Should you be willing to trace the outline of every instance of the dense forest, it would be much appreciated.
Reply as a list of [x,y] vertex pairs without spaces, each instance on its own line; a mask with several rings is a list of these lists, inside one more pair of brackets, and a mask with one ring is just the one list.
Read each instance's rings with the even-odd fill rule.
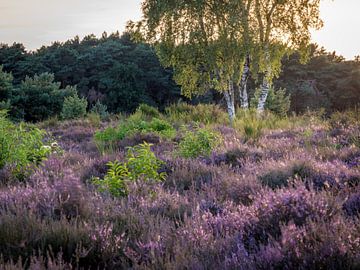
[[[49,46],[45,46],[33,52],[28,52],[22,44],[16,43],[12,45],[0,44],[0,84],[0,107],[9,109],[13,118],[34,121],[42,120],[60,113],[64,97],[69,95],[69,87],[75,87],[80,96],[86,98],[90,110],[98,101],[106,106],[108,111],[112,113],[125,112],[133,112],[142,102],[162,109],[166,106],[180,99],[180,89],[173,80],[173,73],[171,68],[162,68],[153,48],[143,43],[136,43],[132,41],[129,34],[125,33],[121,35],[117,33],[110,34],[104,33],[100,39],[91,34],[81,39],[76,37],[63,43],[56,42]],[[284,57],[282,71],[274,83],[276,89],[285,89],[291,101],[290,112],[302,113],[308,109],[316,109],[323,108],[328,112],[356,107],[360,102],[360,63],[359,59],[348,61],[335,53],[330,53],[315,45],[310,45],[310,59],[306,64],[302,64],[298,53],[294,52]],[[210,90],[206,93],[193,102],[222,102],[221,97],[215,92]],[[254,96],[257,83],[250,78],[249,83],[250,87],[249,91],[250,99]],[[44,96],[45,91],[48,95]]]

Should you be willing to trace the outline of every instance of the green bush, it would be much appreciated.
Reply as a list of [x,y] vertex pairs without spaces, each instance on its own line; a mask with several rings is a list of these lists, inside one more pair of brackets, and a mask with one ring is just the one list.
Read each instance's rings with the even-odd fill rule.
[[104,151],[108,150],[113,151],[116,143],[128,137],[134,136],[137,134],[153,133],[163,138],[172,138],[176,136],[176,131],[168,121],[161,119],[153,118],[149,121],[143,120],[142,116],[137,112],[129,117],[128,119],[123,122],[116,128],[111,127],[101,131],[96,132],[95,137],[95,141],[100,151],[104,152]]
[[202,156],[209,156],[214,148],[218,146],[221,139],[220,135],[214,132],[207,129],[197,129],[195,132],[189,131],[186,132],[184,137],[179,144],[179,153],[181,157],[188,158],[194,158]]
[[151,106],[146,104],[140,104],[137,110],[137,111],[145,116],[152,118],[160,118],[161,116],[161,115],[157,108]]
[[81,98],[76,94],[77,95],[70,96],[65,98],[61,114],[62,119],[66,119],[67,120],[71,119],[75,119],[83,117],[86,115],[87,102],[85,98]]
[[179,104],[174,104],[170,106],[165,109],[167,116],[171,122],[191,123],[193,122],[209,124],[214,123],[218,123],[223,124],[227,122],[228,118],[226,114],[219,106],[211,104],[200,104],[196,106],[184,103],[177,103]]
[[109,115],[108,111],[107,110],[107,106],[103,104],[99,101],[97,101],[92,107],[90,111],[91,113],[96,114],[100,116],[101,120],[104,120],[108,119]]
[[155,154],[151,150],[151,145],[143,142],[143,144],[133,147],[128,148],[128,150],[125,163],[121,163],[117,161],[108,163],[109,169],[103,180],[98,178],[93,179],[94,184],[98,186],[99,190],[103,192],[105,191],[116,197],[126,196],[128,193],[127,183],[140,180],[147,182],[152,180],[157,181],[163,181],[166,177],[166,173],[159,173],[158,171],[163,162],[156,158]]
[[13,90],[13,77],[11,73],[7,73],[3,71],[3,67],[4,66],[0,65],[0,110],[1,108],[5,109],[9,109],[10,107],[10,98],[12,94]]
[[289,111],[291,103],[290,95],[286,95],[286,90],[284,89],[279,89],[275,91],[273,88],[271,88],[268,95],[265,106],[265,108],[277,115],[281,117],[286,117]]
[[43,142],[45,132],[33,126],[22,123],[18,125],[14,124],[7,119],[5,112],[0,112],[0,169],[4,168],[5,166],[9,168],[14,176],[20,180],[23,180],[27,175],[31,173],[31,165],[37,165],[42,161],[54,150],[55,144],[45,145]]
[[41,121],[53,116],[58,115],[61,111],[63,106],[64,98],[73,95],[76,90],[74,87],[67,87],[64,89],[60,89],[60,83],[54,82],[54,74],[44,73],[40,75],[36,75],[32,78],[28,77],[20,84],[19,88],[14,89],[11,101],[12,105],[11,116],[17,119],[36,122],[37,121]]
[[236,129],[240,130],[244,137],[245,142],[250,141],[257,141],[261,136],[263,132],[264,126],[264,122],[260,115],[254,110],[250,110],[248,111],[240,111],[234,125]]

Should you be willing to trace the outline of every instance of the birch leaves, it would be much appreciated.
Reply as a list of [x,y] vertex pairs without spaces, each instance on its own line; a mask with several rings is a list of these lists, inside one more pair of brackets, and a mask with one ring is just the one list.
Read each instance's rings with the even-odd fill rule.
[[230,121],[234,116],[235,88],[239,89],[239,95],[241,107],[247,107],[248,101],[248,94],[246,90],[246,79],[250,70],[253,77],[263,81],[263,94],[262,99],[266,101],[267,91],[270,87],[273,79],[280,73],[281,59],[289,49],[305,49],[310,39],[310,28],[320,28],[322,23],[319,17],[319,10],[320,0],[145,0],[142,5],[143,11],[143,21],[136,23],[129,23],[128,28],[156,47],[160,60],[164,66],[174,68],[176,82],[181,85],[183,94],[188,97],[201,94],[210,89],[215,89],[223,93],[226,98]]

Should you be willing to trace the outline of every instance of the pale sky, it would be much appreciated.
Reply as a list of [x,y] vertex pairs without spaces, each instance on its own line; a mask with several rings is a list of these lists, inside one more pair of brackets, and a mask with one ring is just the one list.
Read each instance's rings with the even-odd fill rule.
[[[34,50],[44,45],[49,45],[54,41],[64,41],[77,35],[81,37],[92,32],[98,36],[104,31],[110,33],[118,30],[122,32],[128,20],[138,20],[141,16],[140,4],[142,0],[0,0],[0,43],[22,42],[28,49]],[[325,26],[322,30],[313,33],[313,41],[318,43],[330,51],[335,51],[351,60],[356,55],[360,55],[360,0],[323,0],[321,10],[321,15],[325,22]]]

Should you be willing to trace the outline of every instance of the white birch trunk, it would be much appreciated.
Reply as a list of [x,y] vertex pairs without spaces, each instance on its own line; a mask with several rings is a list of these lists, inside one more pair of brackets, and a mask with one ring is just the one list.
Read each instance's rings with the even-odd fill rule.
[[262,85],[261,86],[261,93],[258,102],[258,106],[257,108],[258,112],[262,113],[265,109],[265,106],[268,95],[271,85],[270,77],[272,72],[271,68],[269,51],[268,48],[265,48],[266,52],[265,50],[267,69],[267,70],[264,76]]
[[232,80],[230,80],[228,89],[225,92],[224,90],[224,95],[227,105],[227,109],[230,121],[231,126],[232,126],[235,118],[235,103],[234,92],[234,88]]
[[261,92],[258,103],[258,107],[257,108],[258,112],[263,112],[265,110],[265,106],[268,95],[270,88],[270,84],[266,75],[261,86]]
[[247,88],[247,83],[250,72],[250,57],[248,56],[247,55],[246,60],[244,66],[244,68],[240,85],[239,89],[239,93],[240,99],[241,108],[246,109],[250,108],[249,107],[249,102]]

